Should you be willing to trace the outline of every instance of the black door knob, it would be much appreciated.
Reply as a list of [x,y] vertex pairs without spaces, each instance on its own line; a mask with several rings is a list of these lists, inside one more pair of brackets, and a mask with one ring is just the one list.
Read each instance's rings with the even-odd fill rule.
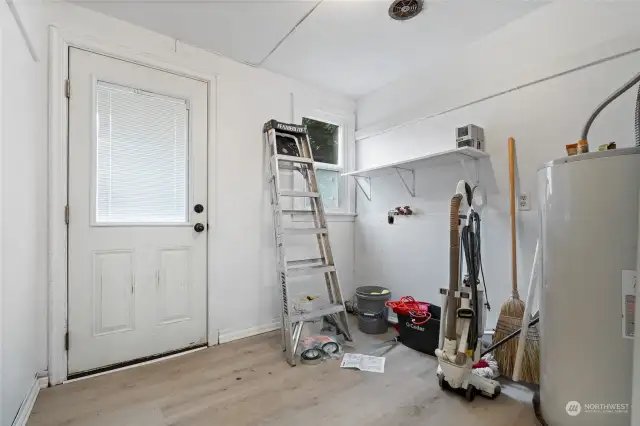
[[197,213],[202,213],[204,209],[203,205],[199,204],[196,204],[194,207],[194,211]]
[[199,233],[204,231],[205,227],[202,223],[196,223],[194,226],[194,230]]

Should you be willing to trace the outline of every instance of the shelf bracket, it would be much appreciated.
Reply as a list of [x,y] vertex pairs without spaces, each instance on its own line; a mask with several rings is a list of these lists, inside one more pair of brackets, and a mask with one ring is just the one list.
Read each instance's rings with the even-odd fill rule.
[[[395,170],[402,182],[408,192],[412,197],[416,197],[415,182],[415,174],[414,170],[410,169],[406,169],[398,167],[394,167]],[[409,184],[401,172],[411,172],[411,180]]]
[[[353,175],[353,177],[357,185],[363,194],[367,199],[369,201],[371,201],[371,197],[372,193],[371,188],[371,177]],[[361,179],[366,180],[368,188],[368,193],[367,191],[363,186],[360,180]]]
[[475,179],[469,171],[466,165],[467,160],[463,159],[460,160],[460,163],[465,172],[465,176],[468,182],[474,182],[475,185],[480,185],[479,170],[477,163],[478,159],[473,158],[475,173]]

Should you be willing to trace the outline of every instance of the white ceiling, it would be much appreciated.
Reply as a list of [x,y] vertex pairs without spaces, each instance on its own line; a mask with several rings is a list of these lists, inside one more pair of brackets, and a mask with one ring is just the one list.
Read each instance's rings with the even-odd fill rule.
[[[427,1],[421,14],[409,21],[395,21],[388,17],[387,10],[392,0],[326,0],[320,3],[304,0],[184,0],[162,1],[80,0],[75,3],[175,38],[189,44],[222,54],[235,60],[264,67],[278,73],[315,84],[355,98],[360,97],[402,77],[403,73],[426,68],[455,55],[462,54],[461,49],[491,32],[527,14],[545,3],[528,1],[485,1],[471,0]],[[300,21],[304,21],[291,34],[286,36]]]
[[186,43],[221,54],[238,61],[254,64],[259,64],[286,35],[315,5],[316,1],[294,0],[253,0],[249,1],[241,0],[70,0],[77,4],[174,38]]

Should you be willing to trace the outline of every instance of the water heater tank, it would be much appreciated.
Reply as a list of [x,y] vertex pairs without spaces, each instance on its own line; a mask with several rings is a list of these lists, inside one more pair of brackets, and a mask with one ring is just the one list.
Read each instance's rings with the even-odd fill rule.
[[629,426],[631,409],[633,334],[634,321],[632,299],[624,296],[634,292],[638,235],[638,214],[640,182],[640,148],[627,148],[563,158],[549,163],[538,171],[538,182],[541,228],[540,233],[542,286],[540,312],[541,354],[540,411],[548,426]]

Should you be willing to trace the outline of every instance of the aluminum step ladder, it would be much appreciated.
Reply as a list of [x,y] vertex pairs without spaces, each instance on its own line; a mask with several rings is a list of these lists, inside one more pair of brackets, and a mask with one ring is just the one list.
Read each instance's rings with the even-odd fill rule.
[[[264,137],[269,160],[269,173],[270,189],[277,257],[277,275],[281,288],[282,310],[282,343],[287,362],[292,366],[296,366],[296,351],[305,322],[323,319],[334,326],[338,334],[342,334],[348,342],[352,340],[348,326],[347,315],[331,248],[324,208],[318,188],[312,152],[305,126],[281,123],[272,119],[264,125]],[[327,294],[327,299],[320,298],[312,302],[313,309],[307,312],[297,311],[291,303],[289,287],[291,278],[322,273],[325,279]],[[320,257],[300,260],[287,260],[285,242],[287,235],[303,235],[316,236]],[[282,189],[280,171],[290,170],[301,174],[305,183],[305,191]],[[314,227],[310,228],[282,228],[283,214],[294,215],[312,215]],[[310,210],[284,210],[280,202],[283,197],[302,197],[309,200]]]

